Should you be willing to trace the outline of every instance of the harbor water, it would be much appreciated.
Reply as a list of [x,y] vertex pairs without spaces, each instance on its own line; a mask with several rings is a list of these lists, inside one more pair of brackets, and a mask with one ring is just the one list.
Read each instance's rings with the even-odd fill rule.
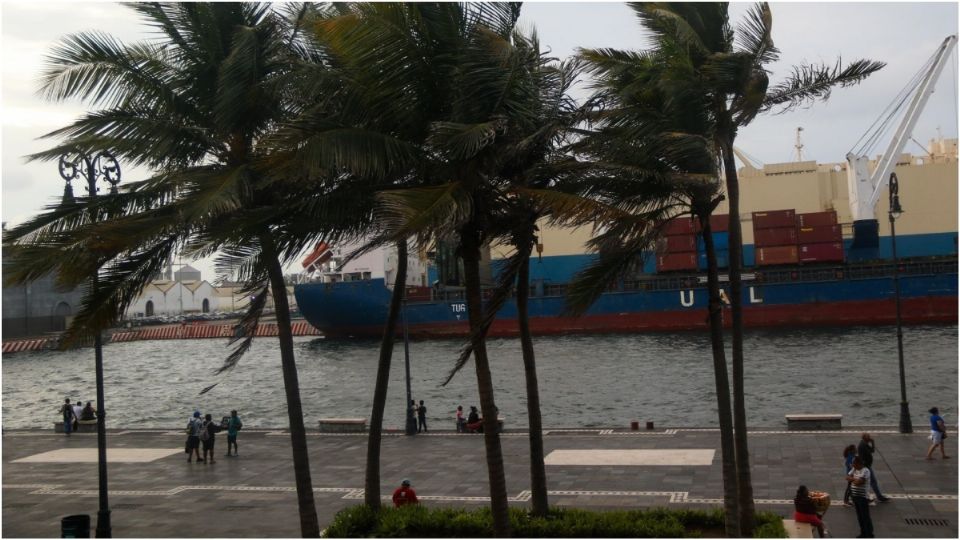
[[[713,427],[717,425],[714,377],[708,334],[694,333],[538,337],[535,341],[544,426],[552,427],[627,427],[631,421],[654,421],[657,427]],[[745,336],[745,383],[749,426],[784,428],[784,413],[841,413],[845,425],[896,425],[899,413],[899,387],[896,336],[893,326],[837,329],[751,330]],[[195,409],[219,417],[237,408],[246,426],[280,428],[288,425],[277,339],[260,338],[235,368],[221,375],[213,374],[229,352],[225,340],[169,340],[108,344],[103,351],[108,428],[180,428]],[[35,352],[4,356],[2,364],[2,428],[51,428],[63,399],[90,401],[95,399],[93,350],[82,349],[64,352]],[[308,429],[315,429],[318,418],[370,416],[379,345],[377,341],[340,341],[296,337],[296,351],[303,408]],[[953,325],[904,328],[907,391],[915,428],[925,430],[927,408],[938,405],[949,423],[955,422],[958,393],[958,327]],[[456,405],[479,405],[472,361],[444,387],[442,382],[458,355],[460,340],[414,341],[410,345],[413,398],[426,401],[429,428],[453,430]],[[525,382],[518,339],[497,339],[487,342],[499,408],[509,428],[526,426]],[[403,427],[405,398],[403,344],[399,341],[394,352],[385,427]],[[202,396],[199,391],[216,382],[217,386]]]

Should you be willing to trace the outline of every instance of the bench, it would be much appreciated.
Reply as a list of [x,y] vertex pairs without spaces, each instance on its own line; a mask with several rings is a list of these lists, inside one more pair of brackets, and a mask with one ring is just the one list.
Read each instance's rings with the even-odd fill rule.
[[785,519],[783,521],[784,528],[789,538],[815,538],[818,536],[815,527],[809,523],[797,522],[795,520]]
[[841,422],[842,418],[842,414],[787,414],[785,417],[788,426],[788,430],[838,430],[842,429]]
[[[79,420],[77,429],[71,432],[84,433],[97,433],[97,420]],[[64,433],[63,421],[54,423],[54,429],[56,433]]]
[[366,431],[366,418],[329,418],[319,420],[319,431],[326,433],[361,433]]

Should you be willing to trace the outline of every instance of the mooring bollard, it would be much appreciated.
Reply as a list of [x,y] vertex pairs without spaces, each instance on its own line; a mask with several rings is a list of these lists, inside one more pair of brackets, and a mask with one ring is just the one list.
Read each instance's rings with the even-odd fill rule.
[[654,428],[654,422],[652,421],[647,421],[646,424],[646,429],[649,430],[653,430]]
[[631,430],[639,430],[639,422],[637,421],[632,421],[631,420],[630,425]]

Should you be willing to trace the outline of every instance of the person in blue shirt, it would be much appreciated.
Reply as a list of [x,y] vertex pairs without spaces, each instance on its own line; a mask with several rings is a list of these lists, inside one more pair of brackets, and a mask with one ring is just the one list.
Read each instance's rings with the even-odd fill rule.
[[231,457],[231,445],[233,449],[233,458],[238,456],[237,436],[238,432],[242,427],[242,423],[236,410],[232,410],[231,415],[227,423],[227,442],[228,446],[226,456]]
[[947,435],[944,420],[940,415],[937,407],[933,407],[928,411],[930,414],[931,436],[930,438],[932,442],[926,455],[926,460],[932,460],[934,451],[939,445],[942,459],[950,459],[945,453],[944,440]]

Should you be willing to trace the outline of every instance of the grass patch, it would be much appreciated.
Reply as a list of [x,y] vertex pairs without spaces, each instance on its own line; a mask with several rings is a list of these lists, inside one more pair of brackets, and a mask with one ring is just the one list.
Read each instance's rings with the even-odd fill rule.
[[[534,518],[523,508],[509,508],[513,536],[528,538],[648,538],[715,537],[724,533],[723,509],[708,510],[662,509],[611,511],[593,511],[578,509],[552,508],[547,518]],[[324,535],[328,538],[483,538],[492,536],[492,517],[489,509],[431,508],[420,505],[397,508],[385,507],[377,513],[363,504],[345,509],[338,513]],[[769,512],[757,512],[755,538],[786,538],[781,517]]]

